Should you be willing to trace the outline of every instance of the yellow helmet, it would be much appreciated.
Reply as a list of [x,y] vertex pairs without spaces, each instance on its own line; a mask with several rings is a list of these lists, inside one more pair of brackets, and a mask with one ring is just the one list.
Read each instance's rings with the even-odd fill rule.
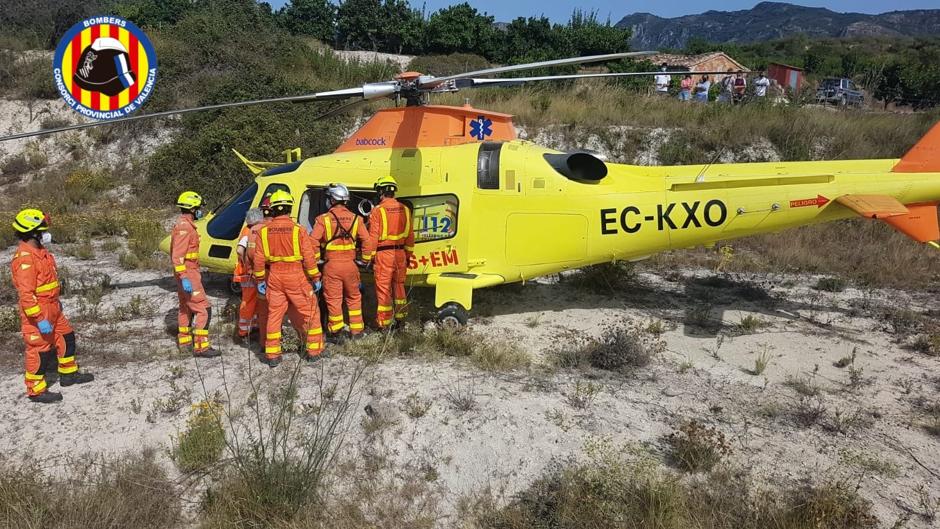
[[385,175],[378,178],[374,184],[374,189],[377,189],[385,187],[391,187],[396,190],[398,187],[397,181],[390,175]]
[[203,205],[203,199],[199,194],[192,191],[185,191],[179,195],[177,202],[178,206],[183,209],[194,209]]
[[292,195],[288,192],[283,190],[277,190],[270,195],[270,207],[275,208],[279,206],[292,206],[294,202]]
[[47,231],[50,223],[48,218],[41,210],[35,209],[24,209],[15,216],[12,226],[17,232],[24,233],[28,233],[32,231]]

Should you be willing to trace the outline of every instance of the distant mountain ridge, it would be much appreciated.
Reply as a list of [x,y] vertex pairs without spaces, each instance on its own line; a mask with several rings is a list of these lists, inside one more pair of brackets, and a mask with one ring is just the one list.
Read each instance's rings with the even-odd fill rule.
[[631,44],[635,49],[683,48],[691,37],[699,37],[711,42],[751,42],[781,38],[798,34],[804,34],[811,37],[915,36],[940,35],[940,9],[897,11],[874,15],[855,13],[838,13],[825,8],[808,7],[778,2],[761,2],[749,10],[729,11],[708,11],[704,13],[673,18],[663,18],[647,13],[637,13],[626,16],[618,22],[617,26],[630,28],[633,33]]

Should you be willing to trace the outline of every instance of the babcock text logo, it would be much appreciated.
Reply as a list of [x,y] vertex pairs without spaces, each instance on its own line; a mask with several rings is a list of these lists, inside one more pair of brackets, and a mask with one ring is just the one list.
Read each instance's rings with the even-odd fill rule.
[[157,72],[157,59],[153,46],[143,31],[131,22],[115,16],[95,16],[81,21],[70,28],[58,44],[53,61],[53,73],[58,92],[72,109],[92,119],[106,120],[124,117],[137,110],[152,93]]

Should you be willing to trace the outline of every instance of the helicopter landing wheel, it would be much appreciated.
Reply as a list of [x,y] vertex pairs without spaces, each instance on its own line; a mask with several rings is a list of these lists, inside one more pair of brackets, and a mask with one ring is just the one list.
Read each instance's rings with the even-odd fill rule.
[[467,324],[469,317],[468,311],[462,306],[455,302],[448,302],[441,307],[437,313],[437,321],[443,326],[449,328],[460,328]]
[[241,293],[241,287],[240,283],[233,281],[229,281],[229,288],[232,293],[236,295],[240,295]]

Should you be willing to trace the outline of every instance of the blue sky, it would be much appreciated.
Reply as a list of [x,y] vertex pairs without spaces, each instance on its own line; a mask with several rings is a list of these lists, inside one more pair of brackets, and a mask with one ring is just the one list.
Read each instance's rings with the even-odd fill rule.
[[[471,5],[496,17],[497,21],[508,21],[520,16],[529,16],[544,15],[558,22],[565,22],[575,6],[596,11],[601,19],[609,17],[614,23],[625,15],[637,12],[650,12],[658,16],[671,17],[700,13],[710,9],[726,11],[752,8],[758,2],[754,0],[726,0],[719,2],[707,2],[687,0],[674,0],[666,2],[655,2],[631,0],[619,1],[582,0],[578,1],[512,0],[470,0]],[[802,0],[794,3],[807,6],[826,7],[835,11],[845,12],[880,13],[888,11],[916,9],[934,9],[940,7],[937,0],[896,0],[892,2],[881,0],[835,0],[825,1]],[[459,3],[463,0],[410,0],[412,5],[419,8],[423,3],[429,13],[445,6]],[[277,8],[284,4],[288,0],[266,0]]]

